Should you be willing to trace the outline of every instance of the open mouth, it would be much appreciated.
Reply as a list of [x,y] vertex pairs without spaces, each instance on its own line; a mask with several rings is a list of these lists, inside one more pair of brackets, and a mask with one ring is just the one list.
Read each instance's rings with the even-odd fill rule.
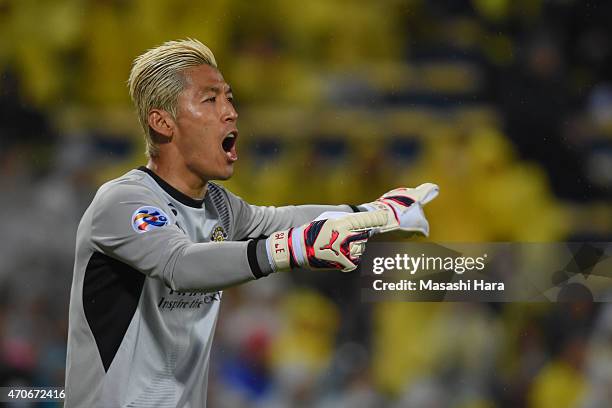
[[225,152],[231,152],[232,149],[235,145],[237,138],[237,133],[235,132],[231,132],[223,139],[222,143],[222,147]]

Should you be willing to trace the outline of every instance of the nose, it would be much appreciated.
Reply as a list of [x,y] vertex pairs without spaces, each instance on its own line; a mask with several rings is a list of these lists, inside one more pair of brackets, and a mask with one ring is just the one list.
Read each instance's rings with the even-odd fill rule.
[[235,108],[231,102],[227,101],[224,105],[222,117],[223,122],[234,122],[238,119],[238,114]]

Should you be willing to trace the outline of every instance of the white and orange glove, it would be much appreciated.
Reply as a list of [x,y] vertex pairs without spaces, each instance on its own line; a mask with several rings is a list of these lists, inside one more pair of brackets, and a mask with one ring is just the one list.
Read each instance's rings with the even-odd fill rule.
[[426,183],[414,188],[397,188],[386,193],[374,202],[366,203],[357,207],[369,211],[384,211],[388,213],[387,223],[381,228],[374,230],[374,233],[382,233],[390,231],[397,230],[421,233],[427,237],[429,234],[429,224],[423,212],[423,206],[436,198],[439,192],[439,188],[436,184]]
[[354,270],[358,265],[366,242],[370,236],[373,229],[383,228],[388,224],[390,212],[373,210],[359,213],[343,213],[343,215],[333,219],[319,219],[298,227],[274,233],[266,239],[266,249],[270,263],[274,271],[284,271],[298,267],[304,267],[312,269],[337,269],[347,272]]

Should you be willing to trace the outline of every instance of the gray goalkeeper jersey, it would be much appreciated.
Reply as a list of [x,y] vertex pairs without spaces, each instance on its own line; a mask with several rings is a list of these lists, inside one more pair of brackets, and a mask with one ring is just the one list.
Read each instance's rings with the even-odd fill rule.
[[216,184],[210,183],[204,200],[194,200],[175,189],[146,168],[141,167],[103,185],[82,218],[77,233],[75,266],[70,300],[65,407],[188,407],[205,407],[210,351],[223,289],[265,275],[261,256],[255,239],[310,221],[324,211],[352,211],[350,206],[313,206],[262,207],[250,205]]

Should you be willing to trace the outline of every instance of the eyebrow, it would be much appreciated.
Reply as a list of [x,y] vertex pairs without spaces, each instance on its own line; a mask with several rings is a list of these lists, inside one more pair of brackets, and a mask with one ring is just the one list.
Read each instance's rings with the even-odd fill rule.
[[[201,88],[200,93],[205,93],[203,92],[211,91],[217,94],[221,93],[221,88],[220,88],[216,86],[206,86],[208,87]],[[227,93],[233,93],[232,89],[230,85],[227,85],[226,92]]]

